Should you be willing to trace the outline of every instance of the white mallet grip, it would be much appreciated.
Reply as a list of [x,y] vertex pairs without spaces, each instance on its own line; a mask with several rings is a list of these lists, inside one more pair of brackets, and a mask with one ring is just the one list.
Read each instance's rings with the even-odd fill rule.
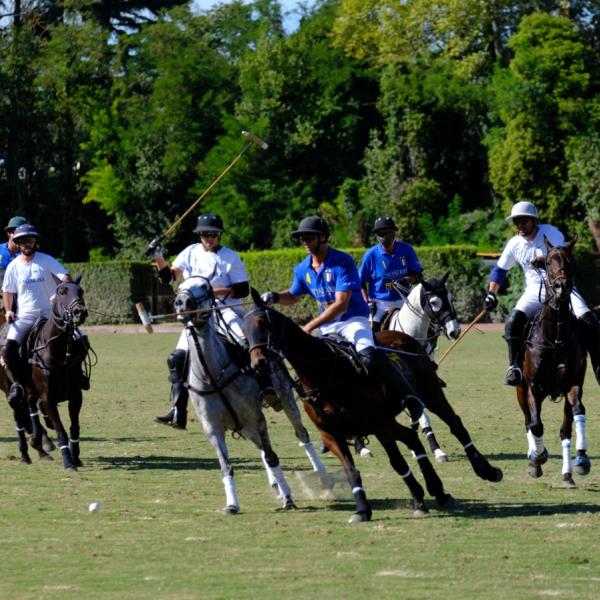
[[135,305],[142,324],[143,324],[147,332],[151,334],[153,331],[150,316],[142,303],[136,303]]

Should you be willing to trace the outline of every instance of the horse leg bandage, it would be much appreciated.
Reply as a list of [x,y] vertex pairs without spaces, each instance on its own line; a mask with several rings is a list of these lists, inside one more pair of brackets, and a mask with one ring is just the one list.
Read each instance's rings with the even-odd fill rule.
[[574,419],[576,434],[576,450],[587,450],[586,429],[586,415],[575,415]]
[[562,474],[571,473],[571,459],[570,455],[571,447],[571,441],[568,439],[562,439],[562,457],[563,461],[562,466]]

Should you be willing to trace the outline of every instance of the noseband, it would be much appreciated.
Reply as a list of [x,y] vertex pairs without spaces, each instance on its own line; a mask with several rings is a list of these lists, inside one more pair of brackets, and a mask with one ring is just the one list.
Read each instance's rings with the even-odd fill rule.
[[88,313],[87,309],[81,295],[78,295],[69,302],[66,306],[62,307],[62,313],[59,312],[59,305],[58,296],[60,289],[70,285],[74,285],[80,287],[74,282],[63,282],[57,289],[57,300],[53,303],[52,312],[55,323],[60,329],[75,328],[79,323],[76,324],[76,316],[85,318]]

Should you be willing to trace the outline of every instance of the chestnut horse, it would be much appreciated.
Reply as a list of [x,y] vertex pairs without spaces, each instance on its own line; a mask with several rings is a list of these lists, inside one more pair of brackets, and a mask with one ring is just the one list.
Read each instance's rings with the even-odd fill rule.
[[577,428],[575,467],[578,474],[587,475],[592,467],[586,452],[587,446],[585,438],[585,408],[582,401],[583,385],[586,368],[586,348],[577,321],[570,308],[570,295],[574,286],[575,262],[572,252],[576,239],[572,239],[565,247],[554,247],[545,239],[548,255],[535,258],[532,263],[535,267],[546,271],[545,298],[543,305],[532,321],[525,344],[523,379],[517,390],[517,400],[524,414],[528,443],[529,475],[536,478],[543,474],[542,467],[549,457],[543,438],[544,429],[541,417],[542,402],[548,395],[553,398],[564,397],[563,421],[560,430],[563,458],[562,474],[564,483],[571,487],[575,485],[572,476],[570,451],[573,421]]

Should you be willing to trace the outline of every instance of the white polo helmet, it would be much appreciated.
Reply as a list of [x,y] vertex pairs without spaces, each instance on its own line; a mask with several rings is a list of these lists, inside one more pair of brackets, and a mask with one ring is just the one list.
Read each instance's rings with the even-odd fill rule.
[[511,210],[510,216],[506,217],[506,221],[512,224],[515,217],[529,217],[538,220],[538,212],[535,206],[531,202],[525,201],[521,201],[514,204]]

